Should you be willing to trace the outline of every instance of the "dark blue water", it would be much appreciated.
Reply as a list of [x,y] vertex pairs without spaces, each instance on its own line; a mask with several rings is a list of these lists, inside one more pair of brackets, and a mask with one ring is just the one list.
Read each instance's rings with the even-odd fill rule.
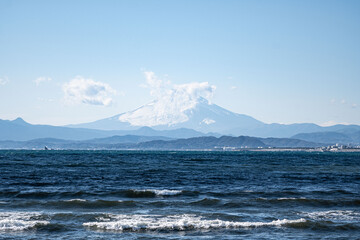
[[0,238],[5,239],[195,239],[337,239],[360,239],[360,153],[308,153],[288,152],[284,153],[244,152],[143,152],[121,151],[0,151]]

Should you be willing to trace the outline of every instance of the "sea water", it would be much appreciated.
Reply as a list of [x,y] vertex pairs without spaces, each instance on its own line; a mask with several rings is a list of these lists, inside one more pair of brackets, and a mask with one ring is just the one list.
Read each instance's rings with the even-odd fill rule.
[[360,239],[360,153],[258,152],[185,152],[127,151],[12,151],[0,151],[0,239],[221,239]]

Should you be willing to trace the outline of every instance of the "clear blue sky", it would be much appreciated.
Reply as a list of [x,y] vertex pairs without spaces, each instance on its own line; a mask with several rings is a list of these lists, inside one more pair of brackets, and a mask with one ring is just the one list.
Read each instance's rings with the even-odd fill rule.
[[[92,121],[134,109],[152,100],[149,89],[141,86],[145,83],[144,71],[153,71],[159,78],[169,80],[174,84],[206,82],[216,87],[212,102],[235,112],[250,115],[264,122],[295,123],[303,122],[326,123],[349,123],[360,124],[360,1],[312,1],[251,1],[231,0],[182,1],[138,0],[120,1],[36,1],[15,1],[1,0],[0,5],[0,119],[13,119],[19,116],[32,123],[52,124],[57,125]],[[86,95],[75,96],[79,91],[66,92],[69,87],[83,84],[97,85],[94,91],[103,90],[105,95],[95,99],[85,99]]]

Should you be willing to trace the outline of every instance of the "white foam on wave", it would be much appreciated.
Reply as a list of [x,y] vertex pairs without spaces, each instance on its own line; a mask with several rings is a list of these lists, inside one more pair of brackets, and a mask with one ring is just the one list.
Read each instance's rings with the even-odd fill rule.
[[111,219],[95,222],[89,222],[83,223],[83,226],[105,230],[122,231],[137,231],[146,230],[150,231],[165,230],[169,230],[182,231],[194,229],[202,229],[225,228],[246,228],[268,226],[281,226],[294,223],[306,222],[306,219],[289,220],[285,219],[281,220],[277,220],[270,222],[243,222],[225,221],[217,219],[210,220],[197,215],[182,214],[184,215],[171,215],[167,216],[155,215],[115,215],[109,216]]
[[281,198],[277,198],[277,200],[306,200],[306,198],[302,197],[300,198],[288,197],[285,197]]
[[350,221],[360,221],[360,212],[358,212],[347,210],[331,210],[327,211],[323,211],[309,212],[304,212],[300,214],[307,217],[308,217],[315,220],[331,220]]
[[82,199],[71,199],[69,200],[65,200],[65,202],[85,202],[88,200]]
[[157,195],[161,196],[172,195],[176,195],[181,193],[183,191],[179,190],[172,190],[165,189],[161,190],[149,190],[152,191]]
[[39,212],[0,212],[0,231],[21,231],[25,230],[30,229],[38,225],[45,225],[49,224],[49,221],[43,220],[41,218],[42,214]]
[[183,191],[179,190],[175,190],[163,189],[144,189],[142,190],[133,190],[136,192],[153,192],[155,195],[160,196],[166,196],[177,195],[181,193]]

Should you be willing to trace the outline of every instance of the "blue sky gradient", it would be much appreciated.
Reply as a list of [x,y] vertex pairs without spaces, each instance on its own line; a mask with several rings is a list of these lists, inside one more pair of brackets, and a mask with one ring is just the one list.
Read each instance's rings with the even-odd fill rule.
[[[12,1],[2,0],[0,4],[0,119],[12,119],[20,116],[32,123],[52,124],[57,125],[86,122],[96,120],[134,109],[152,100],[149,89],[142,87],[145,82],[144,71],[152,71],[160,78],[178,84],[205,82],[216,86],[212,102],[235,112],[249,115],[268,123],[288,123],[311,122],[319,124],[345,123],[360,124],[360,1],[213,1],[163,1],[159,0],[139,1]],[[117,93],[111,95],[112,104],[68,103],[64,97],[64,85],[78,76],[106,84]]]

